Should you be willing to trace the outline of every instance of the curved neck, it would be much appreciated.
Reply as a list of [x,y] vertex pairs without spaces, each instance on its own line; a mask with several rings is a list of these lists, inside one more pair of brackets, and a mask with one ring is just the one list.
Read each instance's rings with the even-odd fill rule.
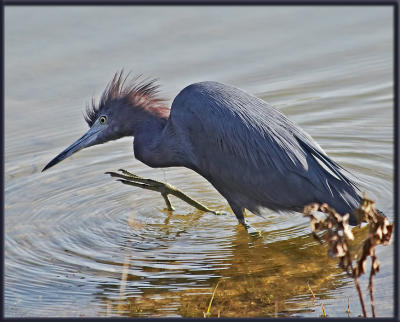
[[158,108],[156,109],[144,111],[142,115],[136,115],[136,126],[133,132],[134,136],[134,153],[136,158],[151,167],[166,167],[179,165],[175,153],[176,146],[170,146],[168,138],[168,128],[167,124],[170,111],[168,108]]
[[133,126],[132,133],[134,137],[142,137],[146,132],[148,139],[155,138],[161,133],[165,126],[167,122],[169,116],[170,110],[167,108],[154,108],[150,109],[135,111],[134,115],[132,115],[133,121]]

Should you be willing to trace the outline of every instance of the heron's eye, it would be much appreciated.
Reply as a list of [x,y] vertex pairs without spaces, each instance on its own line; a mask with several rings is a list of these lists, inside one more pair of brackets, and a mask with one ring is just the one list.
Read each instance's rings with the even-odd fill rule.
[[108,119],[104,116],[101,116],[99,120],[100,124],[104,125],[105,123],[106,125],[107,120]]

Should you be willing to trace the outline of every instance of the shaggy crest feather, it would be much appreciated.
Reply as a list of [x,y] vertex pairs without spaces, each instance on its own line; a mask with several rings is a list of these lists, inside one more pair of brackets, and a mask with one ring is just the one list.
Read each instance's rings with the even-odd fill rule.
[[86,110],[86,115],[84,115],[85,120],[90,128],[99,116],[99,113],[104,107],[117,100],[125,100],[134,107],[146,109],[156,107],[165,107],[164,99],[157,97],[159,87],[159,84],[156,84],[157,79],[141,79],[142,75],[135,76],[127,83],[130,72],[124,77],[124,71],[122,70],[114,74],[113,79],[109,82],[101,96],[99,103],[97,105],[95,98],[93,97],[90,105],[87,103]]

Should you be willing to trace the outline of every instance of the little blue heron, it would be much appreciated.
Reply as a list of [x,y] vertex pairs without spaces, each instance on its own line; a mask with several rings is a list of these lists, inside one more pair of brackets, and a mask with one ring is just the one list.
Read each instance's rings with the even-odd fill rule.
[[[253,228],[248,225],[244,217],[244,209],[259,215],[265,207],[277,211],[283,210],[301,212],[305,206],[311,203],[327,203],[341,214],[350,213],[350,224],[357,224],[353,210],[360,206],[361,197],[356,183],[349,177],[349,173],[329,157],[309,135],[272,105],[240,89],[217,82],[208,81],[191,84],[182,90],[175,98],[170,109],[166,105],[164,100],[158,97],[158,86],[154,80],[146,81],[135,78],[129,82],[122,70],[115,74],[103,93],[98,104],[93,100],[91,106],[87,106],[85,119],[90,128],[87,133],[49,162],[42,171],[46,170],[81,149],[127,136],[134,136],[133,148],[135,157],[152,168],[180,166],[193,170],[208,180],[227,201],[238,220],[250,232]],[[167,194],[178,194],[172,186],[148,179],[144,179],[122,170],[123,174],[111,173],[125,183],[161,192],[171,209]],[[210,209],[199,204],[198,208],[204,210]],[[183,200],[186,195],[179,195]]]

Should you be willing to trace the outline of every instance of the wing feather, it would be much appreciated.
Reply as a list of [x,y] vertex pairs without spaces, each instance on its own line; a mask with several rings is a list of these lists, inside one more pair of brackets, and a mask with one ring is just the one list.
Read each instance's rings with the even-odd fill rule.
[[218,148],[223,152],[228,152],[240,158],[244,158],[257,168],[266,167],[284,174],[289,170],[295,171],[300,168],[307,168],[306,152],[300,145],[296,137],[290,131],[295,125],[278,110],[271,105],[253,96],[235,88],[215,82],[205,82],[189,85],[175,99],[172,105],[170,118],[172,122],[179,120],[181,127],[189,127],[189,132],[198,131],[194,133],[208,139],[210,143],[217,143],[213,148]]
[[[329,201],[324,199],[328,193],[334,201],[337,196],[345,198],[349,195],[356,201],[355,183],[348,178],[341,167],[327,156],[320,146],[305,132],[273,106],[258,98],[239,89],[215,82],[204,82],[191,85],[182,90],[175,99],[171,107],[170,122],[179,133],[194,169],[211,181],[220,190],[231,189],[227,195],[232,195],[237,192],[237,198],[241,197],[238,191],[245,191],[267,207],[272,208],[294,208],[312,201]],[[251,185],[242,179],[246,176],[251,176]],[[299,193],[299,189],[308,189],[307,194]],[[267,184],[275,186],[267,190],[265,188]]]

